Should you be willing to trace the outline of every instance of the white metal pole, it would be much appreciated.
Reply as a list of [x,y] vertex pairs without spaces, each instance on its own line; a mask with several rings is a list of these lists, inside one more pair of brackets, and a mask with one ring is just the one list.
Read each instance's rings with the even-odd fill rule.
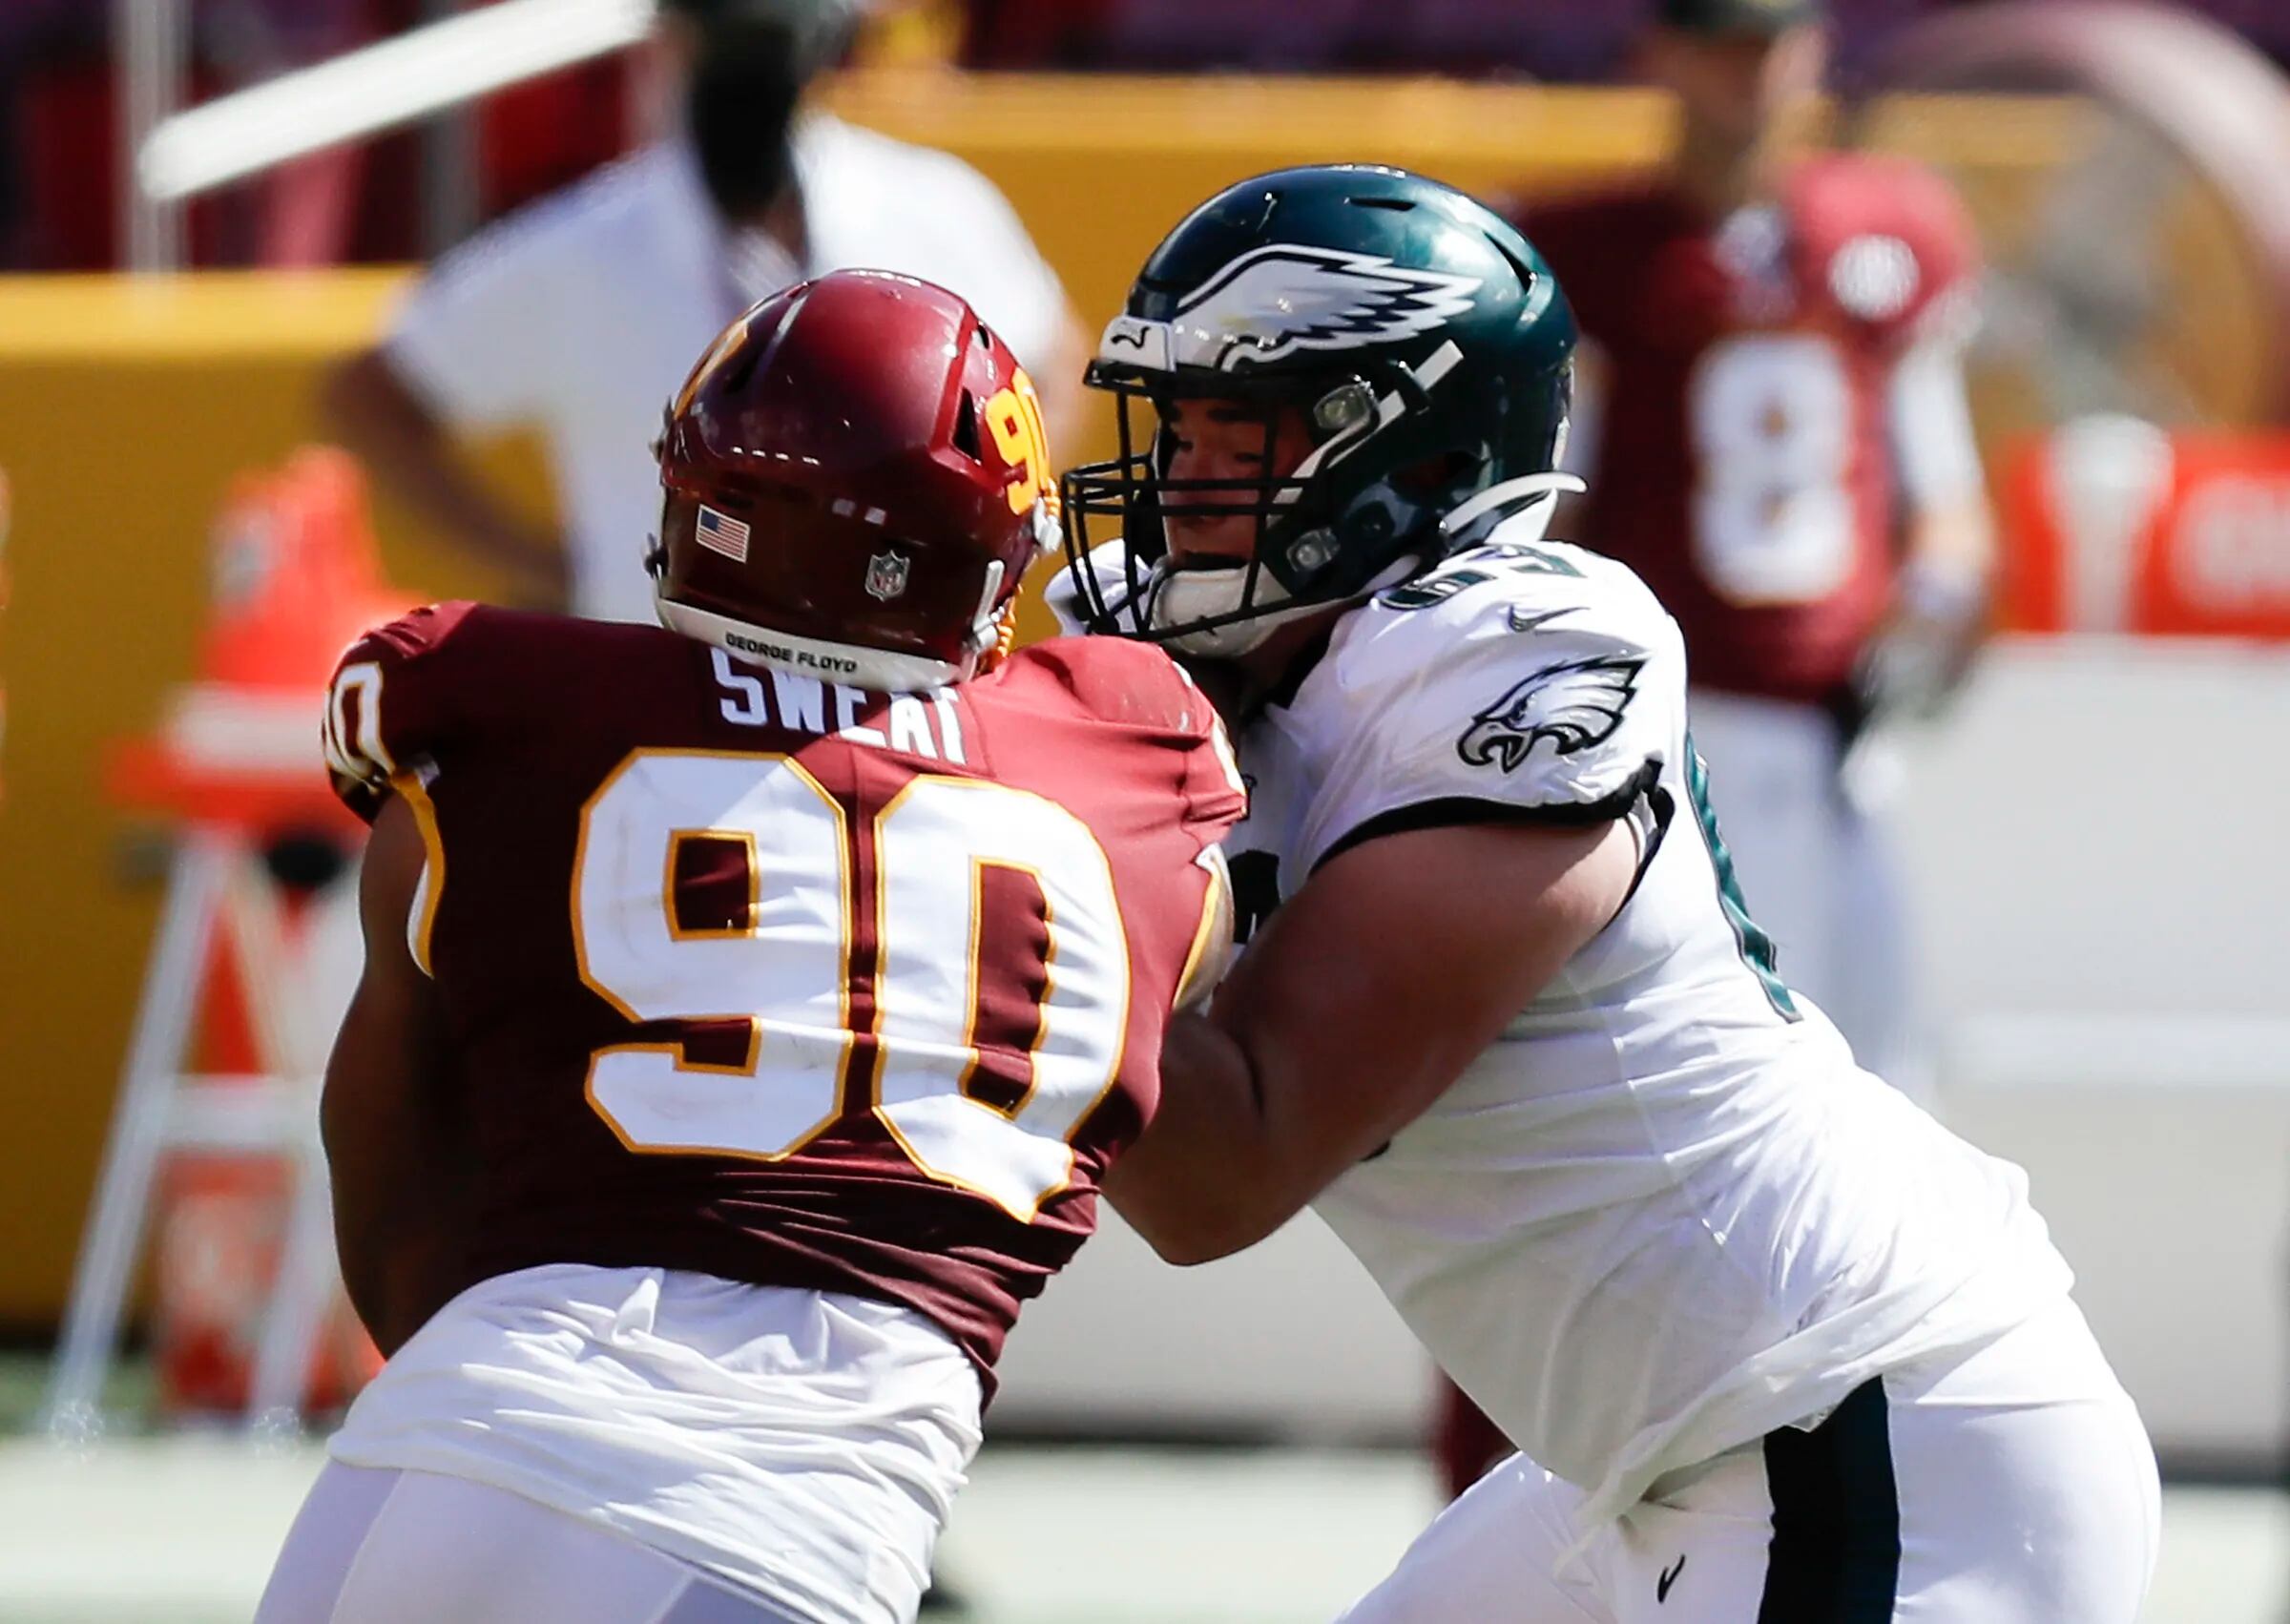
[[143,191],[155,198],[184,198],[268,169],[283,161],[387,130],[549,72],[624,48],[641,38],[650,23],[653,0],[498,0],[307,68],[296,71],[171,116],[141,145],[136,170]]
[[148,135],[175,114],[182,101],[191,21],[187,0],[113,0],[114,79],[118,138],[117,183],[121,247],[130,269],[146,272],[177,270],[184,263],[181,199],[149,195],[138,181],[137,161]]
[[[478,130],[473,105],[466,102],[429,116],[421,134],[422,253],[426,259],[436,259],[469,235],[480,221]],[[427,24],[448,20],[458,10],[458,0],[424,0],[422,13]]]

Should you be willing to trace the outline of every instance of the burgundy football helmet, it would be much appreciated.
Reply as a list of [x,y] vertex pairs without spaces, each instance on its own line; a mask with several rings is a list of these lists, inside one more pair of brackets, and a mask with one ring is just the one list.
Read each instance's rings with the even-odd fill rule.
[[790,287],[754,305],[720,334],[669,406],[659,461],[665,495],[659,542],[652,556],[660,618],[667,627],[743,657],[877,691],[909,691],[967,679],[997,644],[1025,570],[1057,537],[1054,488],[1033,386],[1006,345],[957,295],[915,279],[877,271],[843,270]]

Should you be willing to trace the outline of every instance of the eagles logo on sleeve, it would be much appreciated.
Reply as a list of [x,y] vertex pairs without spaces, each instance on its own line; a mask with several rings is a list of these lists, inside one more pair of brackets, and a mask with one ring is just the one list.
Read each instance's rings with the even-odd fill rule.
[[1646,662],[1639,657],[1603,656],[1553,665],[1524,679],[1477,715],[1456,745],[1465,763],[1512,772],[1528,759],[1538,740],[1549,739],[1556,755],[1570,755],[1604,741],[1615,732],[1636,689],[1636,677]]

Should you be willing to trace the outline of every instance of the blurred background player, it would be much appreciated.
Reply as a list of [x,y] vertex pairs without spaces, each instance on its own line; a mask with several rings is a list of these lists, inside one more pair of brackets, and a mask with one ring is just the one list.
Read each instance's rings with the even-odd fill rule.
[[664,443],[658,630],[454,604],[415,612],[351,645],[332,685],[326,748],[342,796],[375,826],[362,886],[368,961],[328,1067],[323,1113],[344,1281],[389,1364],[357,1400],[278,1562],[262,1624],[359,1617],[836,1624],[911,1617],[1010,1322],[1092,1231],[1097,1176],[1153,1112],[1160,1034],[1175,1001],[1220,962],[1227,901],[1215,844],[1244,803],[1211,708],[1163,654],[1128,645],[1066,641],[1002,659],[1017,584],[1053,527],[1047,449],[1029,379],[963,301],[907,278],[844,271],[774,296],[727,328],[676,400]]
[[[383,342],[337,367],[324,389],[327,414],[340,440],[365,459],[379,481],[475,555],[506,572],[531,602],[603,619],[650,620],[652,594],[634,538],[654,530],[658,499],[647,448],[657,428],[656,410],[710,336],[744,306],[796,281],[839,266],[875,266],[915,275],[964,294],[1033,373],[1050,381],[1049,420],[1056,426],[1084,347],[1061,287],[1001,194],[962,160],[848,125],[806,102],[807,87],[843,52],[861,11],[860,0],[663,0],[645,66],[658,138],[634,156],[486,230],[438,264],[411,293]],[[514,511],[457,457],[453,436],[523,427],[541,430],[564,524],[563,547]]]
[[1821,1011],[1793,998],[1738,892],[1689,728],[1679,629],[1629,569],[1582,548],[1548,542],[1574,331],[1564,294],[1517,231],[1452,189],[1394,169],[1325,165],[1240,181],[1197,209],[1153,252],[1089,376],[1143,417],[1140,452],[1068,475],[1069,516],[1121,520],[1109,587],[1070,530],[1069,555],[1095,629],[1165,642],[1222,696],[1253,802],[1231,845],[1254,935],[1206,1014],[1172,1024],[1159,1114],[1105,1184],[1117,1208],[1173,1262],[1208,1261],[1268,1239],[1308,1204],[1351,1250],[1426,1346],[1521,1447],[1440,1515],[1347,1620],[1611,1624],[1648,1619],[2134,1624],[2155,1555],[2157,1483],[2142,1423],[2084,1322],[2021,1169],[1977,1151],[1862,1068]]
[[[1939,177],[1896,157],[1803,152],[1822,91],[1828,37],[1819,0],[1666,0],[1639,44],[1642,73],[1675,95],[1680,130],[1669,167],[1640,182],[1526,209],[1520,221],[1570,294],[1588,349],[1569,465],[1587,476],[1590,490],[1557,520],[1563,533],[1630,564],[1681,624],[1687,641],[1695,739],[1723,800],[1736,874],[1789,980],[1835,1020],[1867,1068],[1926,1099],[1930,1060],[1916,1030],[1907,925],[1875,813],[1890,760],[1874,732],[1891,712],[1927,710],[1962,674],[1985,622],[1993,534],[1960,364],[1976,252],[1968,223]],[[1451,1492],[1461,1492],[1507,1447],[1456,1389],[1445,1386],[1437,1446]]]
[[1941,178],[1899,157],[1804,152],[1820,105],[1828,37],[1819,0],[1665,0],[1640,44],[1642,73],[1675,95],[1679,135],[1668,167],[1637,183],[1529,208],[1520,222],[1571,295],[1592,353],[1570,466],[1589,478],[1589,494],[1558,520],[1562,532],[1631,564],[1681,623],[1687,637],[1697,739],[1738,825],[1737,870],[1791,978],[1842,1029],[1865,1065],[1922,1096],[1929,1061],[1916,1036],[1901,905],[1870,815],[1876,774],[1839,775],[1868,730],[1896,709],[1926,707],[1960,674],[1984,623],[1993,535],[1961,367],[1976,251],[1968,221]]

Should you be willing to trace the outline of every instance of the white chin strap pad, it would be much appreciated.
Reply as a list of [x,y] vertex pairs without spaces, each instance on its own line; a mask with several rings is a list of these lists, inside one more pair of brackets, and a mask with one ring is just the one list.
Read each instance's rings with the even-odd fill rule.
[[663,627],[744,659],[802,676],[880,693],[923,692],[966,680],[975,666],[974,658],[961,666],[942,660],[857,645],[799,637],[699,609],[656,594],[656,611]]
[[[1157,571],[1147,589],[1145,625],[1155,632],[1240,611],[1249,571],[1244,563],[1225,567]],[[1166,638],[1166,646],[1199,658],[1232,658],[1255,649],[1277,626],[1325,606],[1318,604],[1296,605],[1281,609],[1289,594],[1268,571],[1259,571],[1257,614],[1246,619],[1177,634]]]
[[[1166,639],[1166,646],[1203,658],[1233,658],[1251,651],[1281,625],[1338,607],[1354,605],[1422,572],[1412,556],[1394,560],[1350,597],[1300,603],[1266,611],[1247,620],[1178,635]],[[1180,623],[1196,614],[1229,613],[1238,608],[1245,567],[1219,570],[1182,572],[1156,577],[1149,589],[1148,624],[1155,626]],[[1179,615],[1163,607],[1188,576],[1208,576],[1215,584],[1216,607],[1190,600],[1183,605],[1189,613]],[[1288,593],[1267,573],[1260,586],[1270,586],[1270,603],[1286,603]]]

